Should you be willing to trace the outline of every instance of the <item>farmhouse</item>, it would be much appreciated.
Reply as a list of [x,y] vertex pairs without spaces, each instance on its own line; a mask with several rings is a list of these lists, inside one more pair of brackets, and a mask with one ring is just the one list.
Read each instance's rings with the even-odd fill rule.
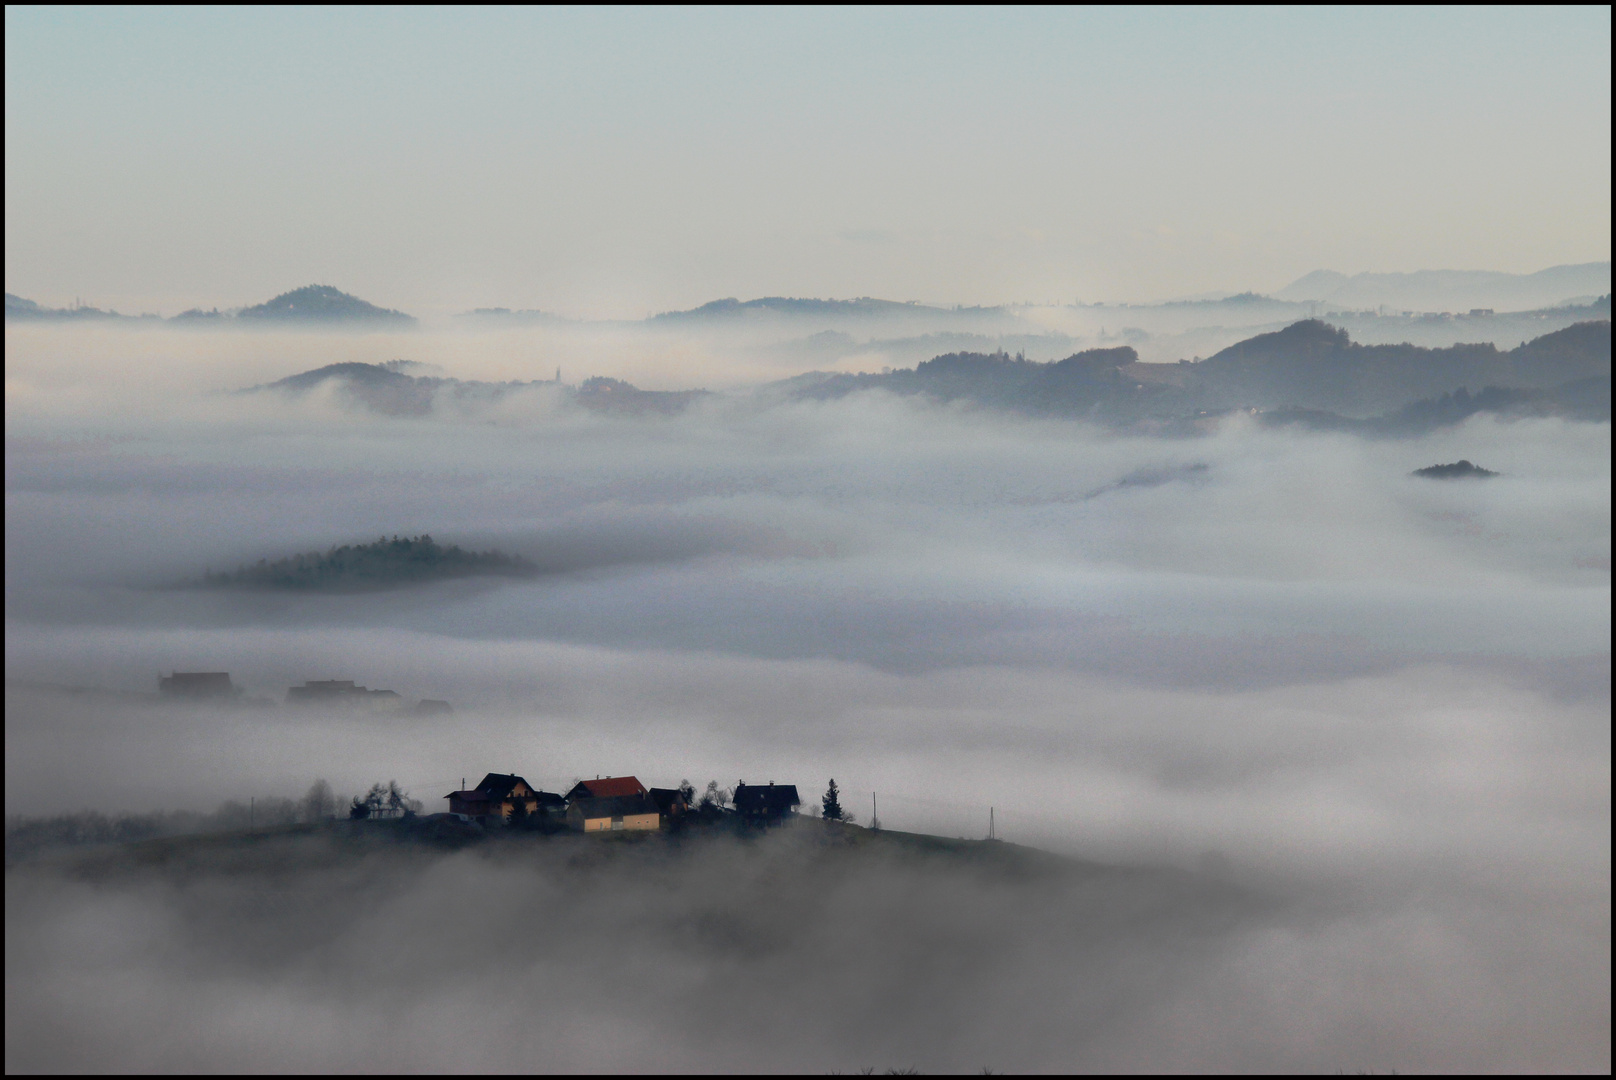
[[615,831],[655,831],[661,828],[661,816],[655,803],[644,793],[594,797],[584,796],[569,800],[567,819],[569,827],[584,832]]
[[735,809],[745,823],[760,826],[776,825],[795,815],[795,807],[801,803],[794,785],[777,785],[772,782],[765,786],[747,785],[742,781],[735,789],[732,798]]
[[688,803],[683,791],[676,789],[653,788],[649,789],[649,800],[655,805],[663,828],[675,827],[683,815],[689,808]]
[[466,815],[494,823],[505,823],[515,813],[526,815],[541,814],[558,815],[562,801],[559,795],[535,790],[521,776],[489,773],[475,788],[452,792],[444,797],[450,800],[449,813]]

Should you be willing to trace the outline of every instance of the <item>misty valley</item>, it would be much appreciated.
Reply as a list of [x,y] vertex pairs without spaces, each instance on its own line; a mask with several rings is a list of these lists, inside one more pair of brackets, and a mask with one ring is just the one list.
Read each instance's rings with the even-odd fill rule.
[[585,326],[493,313],[442,329],[382,319],[331,329],[335,289],[183,325],[31,313],[7,322],[7,971],[9,1068],[98,1070],[1390,1070],[1597,1066],[1607,1008],[1610,328],[1607,303],[1507,345],[1467,342],[1462,319],[1425,344],[1363,344],[1328,318],[1229,326],[1208,356],[1163,357],[1076,326],[1036,360],[1002,326],[955,349],[949,323],[1012,317],[864,301],[719,305],[633,325]]

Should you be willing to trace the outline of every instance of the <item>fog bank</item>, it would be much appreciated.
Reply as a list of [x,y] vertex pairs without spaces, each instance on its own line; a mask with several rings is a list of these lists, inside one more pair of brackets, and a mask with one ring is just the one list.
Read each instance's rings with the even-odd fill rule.
[[[377,339],[336,355],[325,338],[240,337],[240,352],[140,353],[108,369],[112,338],[80,354],[8,328],[6,607],[7,814],[212,808],[225,800],[298,796],[317,777],[348,793],[393,777],[434,811],[464,778],[511,771],[554,791],[583,776],[796,783],[813,800],[833,775],[865,822],[874,795],[887,828],[979,838],[992,808],[1001,835],[1110,869],[1009,883],[946,864],[876,861],[830,867],[787,843],[658,863],[578,865],[537,852],[375,853],[353,862],[297,847],[280,870],[222,862],[91,875],[34,865],[8,870],[7,1068],[798,1069],[1569,1069],[1608,1066],[1610,424],[1486,417],[1395,442],[1260,427],[1238,414],[1172,440],[861,392],[829,403],[723,393],[670,418],[593,415],[543,387],[401,419],[357,411],[338,397],[219,394],[337,359],[387,360]],[[398,533],[531,558],[538,575],[325,595],[189,588],[203,573]],[[287,687],[326,677],[454,703],[454,715],[428,718],[287,708]],[[159,672],[225,670],[257,705],[181,707],[154,694]],[[1424,481],[1412,470],[1464,458],[1501,474],[1486,481]]]

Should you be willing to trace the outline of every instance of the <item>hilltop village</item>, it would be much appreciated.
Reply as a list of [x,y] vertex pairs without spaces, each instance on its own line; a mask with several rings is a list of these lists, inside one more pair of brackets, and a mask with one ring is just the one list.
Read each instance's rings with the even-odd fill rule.
[[[729,792],[712,783],[699,799],[688,782],[677,788],[648,788],[633,776],[579,780],[565,794],[538,790],[517,774],[488,773],[478,785],[444,794],[448,810],[423,815],[424,807],[392,785],[376,785],[367,796],[356,796],[347,810],[350,820],[407,819],[435,835],[472,834],[508,828],[550,832],[569,830],[585,833],[674,831],[691,822],[752,827],[777,826],[796,816],[801,801],[795,784],[738,785]],[[289,706],[319,706],[416,716],[440,715],[454,712],[447,701],[426,698],[412,705],[393,690],[368,688],[351,680],[311,680],[288,689],[284,702]],[[214,705],[274,704],[270,699],[248,699],[227,672],[177,672],[159,676],[159,695],[171,701]],[[824,801],[824,817],[844,818],[833,779]]]
[[[474,787],[448,793],[449,811],[419,818],[422,825],[440,830],[522,828],[543,832],[573,831],[582,833],[675,831],[688,823],[723,824],[761,828],[780,825],[795,817],[801,802],[795,784],[747,785],[743,780],[729,794],[718,789],[715,781],[698,801],[688,782],[677,788],[646,788],[635,776],[605,777],[577,781],[565,795],[536,789],[516,774],[489,773]],[[833,780],[824,804],[829,817],[842,818]],[[362,819],[371,815],[357,804],[349,816]],[[390,807],[392,816],[402,816],[409,811]]]

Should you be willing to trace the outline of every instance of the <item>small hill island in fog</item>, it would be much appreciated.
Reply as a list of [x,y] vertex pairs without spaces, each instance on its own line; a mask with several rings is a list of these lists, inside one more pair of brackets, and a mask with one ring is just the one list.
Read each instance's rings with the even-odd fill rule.
[[1416,477],[1445,480],[1458,479],[1484,479],[1499,476],[1497,472],[1477,466],[1464,458],[1455,463],[1434,465],[1416,470],[1411,474]]
[[411,538],[380,538],[375,543],[334,547],[323,553],[313,552],[272,561],[263,559],[251,566],[244,565],[232,572],[207,572],[200,583],[206,587],[269,590],[349,592],[390,588],[450,578],[478,576],[522,577],[537,571],[528,560],[495,551],[469,552],[456,545],[440,546],[428,535]]

